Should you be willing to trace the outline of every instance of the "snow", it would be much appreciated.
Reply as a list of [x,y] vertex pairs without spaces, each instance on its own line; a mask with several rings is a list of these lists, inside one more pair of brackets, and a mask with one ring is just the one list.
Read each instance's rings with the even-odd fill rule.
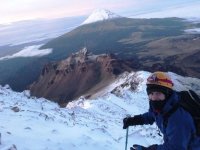
[[[82,95],[79,99],[69,103],[66,108],[61,108],[55,103],[42,98],[31,97],[28,90],[20,93],[11,90],[7,84],[5,87],[0,86],[0,134],[1,132],[0,147],[1,150],[7,150],[15,147],[20,150],[77,150],[109,150],[113,149],[118,150],[124,149],[125,145],[126,131],[122,129],[122,119],[129,114],[134,115],[143,113],[148,110],[148,101],[145,89],[146,87],[145,82],[150,73],[148,72],[141,71],[139,72],[125,73],[120,79],[116,79],[111,86],[107,88],[108,92],[99,92],[103,95],[99,95],[97,99],[85,99]],[[140,144],[145,146],[157,143],[162,143],[162,136],[160,136],[157,128],[154,123],[152,126],[149,125],[130,127],[129,131],[128,148],[134,144]],[[200,92],[200,80],[189,77],[183,77],[173,73],[169,72],[175,82],[175,89],[180,89],[183,85],[187,88],[192,88]],[[139,83],[138,87],[133,91],[130,86],[121,86],[129,82],[135,78]],[[110,92],[115,89],[116,92],[112,93]]]
[[189,90],[191,89],[198,93],[200,96],[200,79],[189,77],[184,77],[176,74],[172,72],[169,72],[169,76],[171,77],[174,82],[174,88],[176,91]]
[[99,21],[101,21],[115,18],[119,18],[120,16],[109,11],[104,9],[96,9],[98,10],[94,10],[90,16],[82,23],[82,25],[92,23]]
[[41,45],[34,45],[25,47],[25,48],[18,52],[14,54],[5,56],[0,58],[0,60],[10,59],[18,57],[39,57],[50,54],[51,52],[52,54],[52,49],[43,49],[39,50],[39,48],[43,45],[39,44]]

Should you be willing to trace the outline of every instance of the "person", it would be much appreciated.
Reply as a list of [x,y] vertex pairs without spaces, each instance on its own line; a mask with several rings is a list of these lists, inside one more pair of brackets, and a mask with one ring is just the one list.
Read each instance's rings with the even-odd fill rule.
[[173,83],[171,79],[167,73],[158,71],[151,74],[147,79],[146,85],[147,85],[146,91],[148,95],[149,101],[149,111],[143,114],[137,115],[133,117],[127,117],[123,119],[123,129],[127,129],[129,126],[149,124],[153,124],[155,122],[158,127],[163,134],[163,138],[164,144],[155,144],[148,146],[150,147],[145,147],[141,145],[133,145],[130,150],[200,150],[200,137],[195,134],[196,130],[193,118],[189,113],[181,107],[176,108],[178,109],[173,109],[180,99],[177,92],[173,88]]

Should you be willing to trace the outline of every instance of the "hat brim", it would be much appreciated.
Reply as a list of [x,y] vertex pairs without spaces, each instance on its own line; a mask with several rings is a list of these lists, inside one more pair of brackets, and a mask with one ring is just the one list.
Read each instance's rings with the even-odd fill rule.
[[147,88],[146,90],[148,95],[153,92],[160,92],[164,94],[165,94],[166,97],[170,96],[168,95],[172,93],[172,89],[159,85],[153,84],[149,84],[148,83]]

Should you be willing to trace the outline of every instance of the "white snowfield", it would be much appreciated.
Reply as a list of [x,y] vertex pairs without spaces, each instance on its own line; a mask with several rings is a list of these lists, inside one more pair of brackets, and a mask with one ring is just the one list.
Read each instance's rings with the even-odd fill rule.
[[95,22],[107,20],[117,18],[118,18],[122,17],[108,10],[104,9],[97,9],[95,10],[94,10],[90,16],[82,23],[82,25],[87,24],[93,23]]
[[[30,96],[29,91],[25,91],[21,93],[15,92],[10,89],[9,86],[0,87],[0,149],[3,150],[60,150],[121,150],[125,148],[125,144],[126,130],[121,129],[123,125],[122,120],[128,114],[134,115],[143,113],[148,110],[148,101],[145,89],[146,87],[145,82],[149,73],[143,71],[135,73],[125,73],[119,78],[103,92],[100,94],[98,99],[94,99],[88,100],[83,97],[68,104],[67,108],[61,108],[55,103],[49,101],[43,98],[38,99]],[[129,130],[128,148],[134,144],[140,144],[146,146],[157,143],[162,143],[162,135],[159,135],[159,131],[155,125],[149,126],[149,125],[130,127]],[[185,88],[192,88],[199,92],[200,90],[200,79],[182,77],[173,73],[169,73],[175,81],[175,88],[178,89],[184,84]],[[129,85],[134,83],[139,85],[135,87]]]

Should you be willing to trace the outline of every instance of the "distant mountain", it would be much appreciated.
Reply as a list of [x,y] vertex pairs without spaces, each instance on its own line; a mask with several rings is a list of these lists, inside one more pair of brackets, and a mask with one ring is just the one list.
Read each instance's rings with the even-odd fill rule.
[[120,16],[111,12],[108,10],[103,9],[99,9],[94,11],[93,12],[82,24],[83,26],[83,24],[87,24],[96,22],[100,21],[113,19],[115,18],[119,18]]
[[39,49],[52,49],[52,53],[43,57],[21,58],[16,58],[0,61],[0,84],[9,84],[14,90],[24,90],[29,85],[38,79],[44,65],[46,63],[54,61],[59,61],[65,59],[72,54],[85,47],[95,55],[106,54],[114,54],[118,59],[128,61],[132,64],[135,70],[142,70],[153,71],[157,70],[170,71],[180,74],[200,78],[199,54],[200,40],[200,34],[189,34],[184,30],[200,27],[200,24],[194,24],[179,18],[148,19],[136,19],[124,18],[115,18],[110,20],[100,21],[80,26],[73,30],[63,35],[48,42]]
[[39,97],[44,97],[48,99],[54,100],[60,104],[67,103],[83,95],[88,98],[91,97],[97,92],[109,85],[117,76],[126,71],[132,71],[131,65],[127,62],[117,59],[114,55],[110,54],[92,55],[94,54],[89,53],[87,49],[83,48],[78,52],[63,60],[59,62],[54,63],[50,63],[44,67],[41,74],[39,79],[31,85],[30,90],[32,95]]
[[70,32],[59,37],[49,42],[41,48],[43,49],[52,48],[56,51],[57,55],[49,56],[55,58],[59,55],[60,56],[68,55],[84,46],[91,50],[95,54],[108,53],[112,53],[116,54],[119,58],[124,59],[132,59],[133,61],[137,60],[139,68],[135,69],[142,69],[150,71],[161,70],[168,71],[172,71],[183,75],[187,75],[196,77],[200,78],[200,74],[198,70],[200,69],[198,64],[200,60],[198,56],[200,43],[200,34],[189,34],[184,31],[189,28],[194,28],[200,26],[199,24],[193,24],[182,19],[178,18],[150,19],[139,19],[119,18],[115,18],[117,19],[107,20],[103,22],[98,22],[91,24],[87,24],[79,27]]

